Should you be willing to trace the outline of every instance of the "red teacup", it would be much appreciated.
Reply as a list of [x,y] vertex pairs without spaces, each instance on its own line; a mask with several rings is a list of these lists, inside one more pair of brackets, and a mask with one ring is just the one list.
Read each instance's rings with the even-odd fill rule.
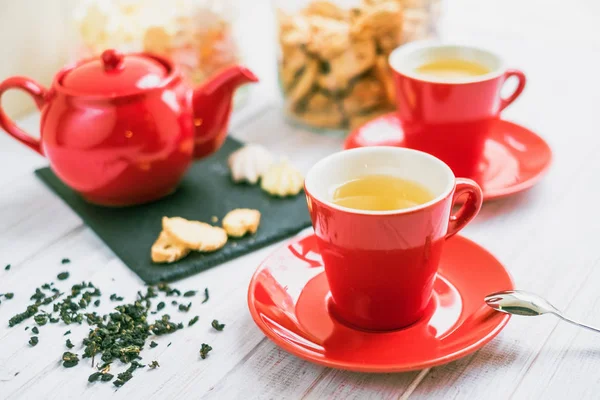
[[[482,204],[482,191],[476,183],[468,179],[456,179],[450,168],[440,160],[426,153],[410,149],[384,146],[353,149],[336,153],[321,160],[309,172],[305,180],[308,207],[330,287],[333,313],[340,319],[356,327],[369,330],[393,330],[411,325],[423,315],[432,295],[432,290],[445,240],[454,235],[476,216]],[[368,175],[387,174],[420,183],[434,195],[434,200],[411,208],[387,211],[367,211],[342,207],[332,202],[333,191],[341,184]],[[457,212],[451,215],[451,209],[457,198],[468,193],[468,198]]]
[[[524,89],[526,81],[524,73],[518,70],[507,70],[498,56],[488,51],[469,46],[449,45],[433,42],[426,41],[411,43],[398,48],[390,54],[389,62],[394,74],[398,111],[405,137],[405,147],[421,150],[436,156],[448,164],[456,175],[479,180],[479,166],[483,153],[485,141],[493,124],[499,119],[500,112],[517,99]],[[425,64],[438,60],[455,59],[474,62],[488,69],[489,73],[483,75],[448,78],[419,74],[416,69]],[[506,80],[514,76],[519,82],[513,93],[506,98],[501,97],[501,90]]]

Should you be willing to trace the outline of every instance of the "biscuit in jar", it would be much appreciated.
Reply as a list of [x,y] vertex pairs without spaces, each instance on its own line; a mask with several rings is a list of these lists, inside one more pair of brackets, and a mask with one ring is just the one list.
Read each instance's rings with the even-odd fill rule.
[[336,4],[330,1],[324,0],[317,0],[315,1],[311,1],[307,6],[301,13],[307,16],[319,16],[334,19],[341,20],[345,20],[348,16],[348,12],[340,7]]
[[391,33],[396,33],[401,32],[403,19],[402,12],[402,6],[398,3],[391,1],[385,1],[365,8],[354,20],[350,30],[353,37],[360,39],[375,39],[389,35]]
[[309,59],[302,73],[297,81],[289,91],[287,97],[288,102],[291,109],[295,108],[299,103],[302,100],[309,94],[317,78],[319,66],[319,62],[314,59]]
[[307,45],[307,50],[322,59],[328,60],[336,57],[348,49],[351,45],[349,31],[350,33],[350,25],[345,21],[340,21],[329,18],[316,16],[308,18],[310,29],[310,39]]
[[356,41],[339,56],[328,61],[329,69],[328,73],[319,76],[319,85],[326,90],[333,92],[345,91],[348,87],[351,79],[369,70],[375,64],[376,52],[375,44],[372,40]]
[[282,49],[281,60],[279,64],[279,72],[283,87],[286,92],[292,87],[296,79],[299,75],[301,71],[306,65],[309,59],[305,52],[299,47],[291,47],[286,49]]
[[386,95],[387,101],[390,105],[395,104],[396,100],[396,96],[394,82],[392,77],[392,73],[388,60],[386,56],[381,55],[377,57],[373,71],[376,78],[380,81],[383,86]]
[[386,95],[382,83],[373,78],[365,78],[356,82],[353,86],[347,97],[344,98],[342,103],[345,112],[349,115],[358,114],[377,107],[385,106],[386,100]]
[[279,39],[282,50],[290,47],[306,46],[311,40],[310,27],[308,21],[304,18],[300,16],[293,16],[283,25],[279,25]]
[[294,116],[295,119],[308,125],[320,128],[337,129],[344,127],[345,123],[344,115],[338,108],[327,112],[307,112],[300,114]]
[[304,112],[296,116],[297,119],[309,125],[325,128],[338,128],[344,124],[344,116],[339,106],[333,97],[328,96],[321,92],[315,92],[308,98]]

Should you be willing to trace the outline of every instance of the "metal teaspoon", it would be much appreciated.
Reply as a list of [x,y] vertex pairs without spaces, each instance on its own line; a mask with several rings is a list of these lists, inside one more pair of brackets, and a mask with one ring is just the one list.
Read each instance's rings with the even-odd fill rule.
[[565,316],[557,309],[547,301],[539,296],[531,293],[518,290],[513,291],[506,291],[494,293],[485,297],[486,304],[495,310],[509,314],[525,316],[536,316],[546,314],[553,314],[563,320],[572,324],[600,333],[600,329],[595,328],[575,321]]

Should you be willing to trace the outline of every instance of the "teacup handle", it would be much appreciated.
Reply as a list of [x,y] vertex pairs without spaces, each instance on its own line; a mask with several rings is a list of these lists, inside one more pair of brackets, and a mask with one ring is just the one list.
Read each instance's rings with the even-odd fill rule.
[[504,110],[508,106],[516,100],[523,91],[525,87],[526,83],[526,76],[522,71],[514,69],[510,69],[505,72],[504,77],[504,83],[511,77],[516,77],[518,81],[517,86],[513,93],[506,99],[502,98],[500,106],[500,111]]
[[446,239],[450,238],[462,229],[477,215],[481,208],[483,200],[483,196],[482,191],[478,184],[472,180],[464,178],[456,178],[456,186],[452,201],[452,206],[455,206],[457,200],[461,195],[468,194],[467,199],[456,213],[451,215],[446,236]]
[[1,98],[4,92],[11,89],[20,89],[32,96],[38,108],[40,110],[46,101],[47,90],[42,86],[33,80],[23,77],[12,77],[0,83],[0,127],[16,139],[40,154],[43,155],[40,140],[30,136],[16,125],[6,114],[1,104]]

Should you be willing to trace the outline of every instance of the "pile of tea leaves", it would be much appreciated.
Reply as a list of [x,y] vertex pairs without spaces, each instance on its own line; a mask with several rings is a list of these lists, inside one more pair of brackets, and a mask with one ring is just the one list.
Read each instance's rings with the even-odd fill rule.
[[[85,323],[91,328],[81,344],[83,350],[81,354],[70,352],[76,346],[70,339],[66,339],[65,345],[68,350],[61,355],[62,364],[66,369],[78,366],[80,358],[91,358],[91,365],[98,372],[94,372],[88,377],[88,382],[107,382],[112,381],[115,386],[120,387],[130,380],[137,369],[145,368],[141,355],[150,337],[168,335],[184,328],[184,323],[172,321],[170,315],[166,313],[151,318],[165,308],[165,301],[160,301],[159,297],[186,297],[186,303],[179,305],[179,312],[188,313],[193,304],[187,299],[195,296],[198,291],[186,291],[182,296],[182,292],[164,283],[147,287],[145,292],[138,291],[135,301],[118,305],[108,314],[101,315],[90,308],[100,306],[101,290],[88,281],[74,284],[68,292],[62,292],[51,282],[38,287],[30,298],[32,302],[24,311],[12,317],[8,322],[11,328],[31,319],[37,324],[30,331],[37,336],[31,336],[29,342],[30,346],[35,346],[40,342],[38,326],[62,323],[69,325]],[[118,361],[127,365],[127,369],[116,376],[110,373],[112,363]],[[212,347],[203,342],[200,351],[200,358],[205,359]],[[213,320],[211,326],[216,330],[221,331],[225,325]],[[185,325],[191,327],[198,321],[199,317],[194,315]],[[147,365],[150,370],[160,366],[156,360]],[[122,301],[123,297],[111,294],[110,301]],[[58,275],[58,280],[66,280],[70,276],[64,272]],[[209,298],[208,289],[204,289],[204,304]],[[153,348],[159,345],[151,339],[148,347]],[[12,298],[12,293],[4,294],[4,298]],[[63,336],[72,334],[69,329]],[[153,304],[155,300],[159,301],[154,308]],[[177,305],[177,301],[173,299],[172,304]],[[66,258],[62,263],[69,263]]]

